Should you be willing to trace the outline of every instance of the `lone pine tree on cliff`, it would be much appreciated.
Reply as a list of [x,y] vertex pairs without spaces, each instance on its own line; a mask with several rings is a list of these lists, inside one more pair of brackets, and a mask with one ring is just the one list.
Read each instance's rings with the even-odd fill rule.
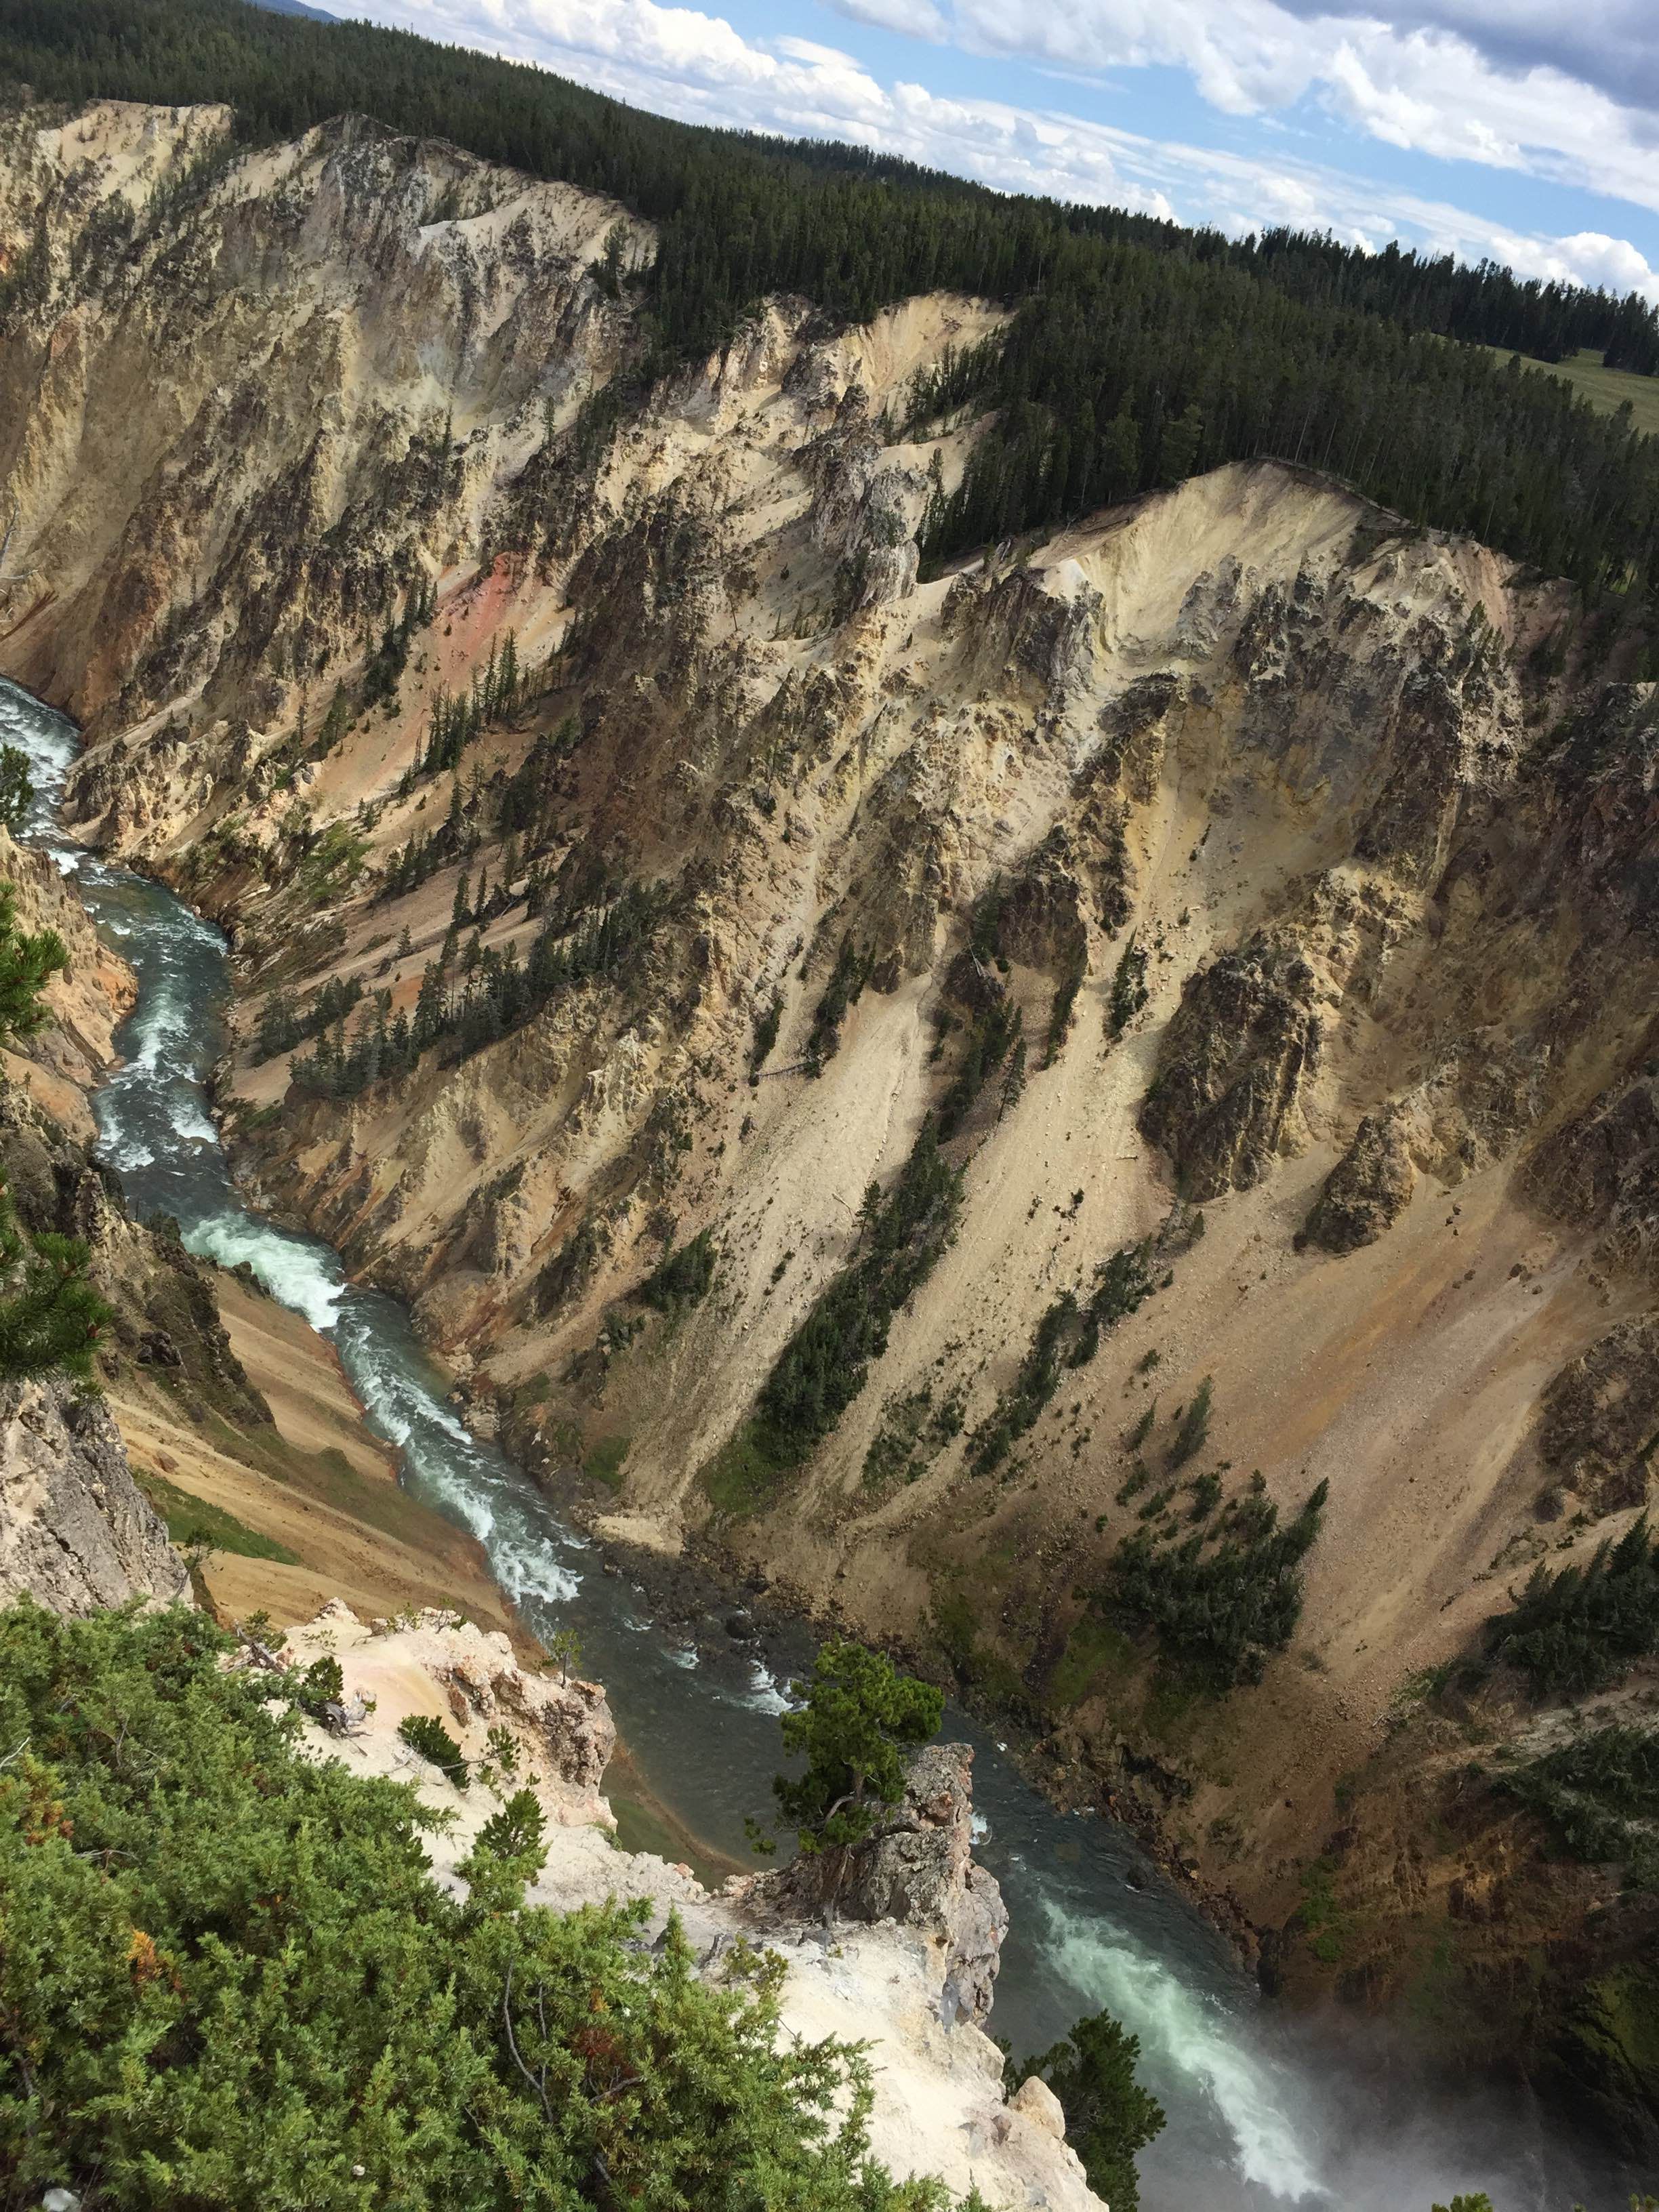
[[[815,1658],[811,1680],[792,1684],[792,1694],[801,1702],[781,1721],[785,1750],[807,1762],[799,1777],[778,1775],[772,1786],[778,1809],[773,1826],[794,1832],[801,1856],[830,1858],[824,1892],[826,1911],[832,1915],[853,1853],[878,1836],[885,1814],[903,1802],[904,1754],[926,1744],[936,1733],[942,1717],[943,1693],[938,1687],[901,1674],[885,1656],[848,1640],[826,1644]],[[776,1838],[752,1820],[746,1824],[753,1848],[769,1854]]]

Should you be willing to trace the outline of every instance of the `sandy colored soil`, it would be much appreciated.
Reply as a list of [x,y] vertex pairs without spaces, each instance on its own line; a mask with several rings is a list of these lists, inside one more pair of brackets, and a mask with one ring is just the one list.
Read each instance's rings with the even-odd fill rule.
[[372,1436],[332,1352],[302,1320],[222,1274],[216,1288],[235,1352],[272,1409],[273,1426],[243,1436],[212,1417],[198,1426],[170,1403],[161,1390],[126,1377],[111,1393],[112,1404],[136,1472],[160,1474],[167,1482],[230,1513],[245,1526],[294,1552],[298,1565],[216,1553],[204,1570],[208,1589],[222,1609],[238,1618],[264,1608],[282,1626],[310,1620],[328,1599],[340,1597],[368,1619],[439,1605],[457,1608],[488,1629],[507,1629],[525,1643],[473,1540],[404,1493],[390,1452]]

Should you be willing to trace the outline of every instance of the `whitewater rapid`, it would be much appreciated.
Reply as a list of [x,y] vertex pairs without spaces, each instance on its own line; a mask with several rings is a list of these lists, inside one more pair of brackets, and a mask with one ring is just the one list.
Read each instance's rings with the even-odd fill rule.
[[[211,1113],[206,1079],[224,1043],[230,979],[224,937],[162,887],[92,854],[61,833],[58,806],[79,738],[72,723],[0,678],[0,739],[27,752],[38,786],[28,839],[50,853],[139,978],[138,999],[116,1041],[122,1060],[94,1101],[103,1158],[118,1173],[134,1212],[173,1216],[189,1250],[231,1268],[246,1264],[268,1292],[333,1344],[372,1429],[398,1450],[404,1486],[477,1538],[503,1590],[544,1639],[565,1624],[579,1632],[585,1665],[605,1683],[632,1758],[656,1796],[708,1845],[741,1857],[744,1815],[763,1808],[780,1754],[776,1718],[787,1706],[787,1678],[717,1632],[690,1644],[655,1630],[642,1591],[603,1566],[589,1541],[564,1524],[534,1484],[458,1418],[401,1305],[350,1280],[331,1248],[250,1211],[233,1183]],[[1158,1875],[1127,1832],[1098,1818],[1062,1815],[1041,1799],[966,1715],[951,1714],[949,1732],[974,1742],[981,1856],[1001,1882],[1012,1916],[992,2027],[1021,2051],[1055,2041],[1079,2015],[1107,2005],[1142,2041],[1142,2075],[1167,2106],[1170,2124],[1142,2163],[1146,2212],[1267,2212],[1298,2204],[1343,2212],[1424,2212],[1459,2189],[1493,2188],[1498,2212],[1565,2212],[1576,2192],[1589,2200],[1583,2166],[1534,2119],[1484,2103],[1429,2111],[1420,2080],[1367,2052],[1341,2057],[1267,2009],[1204,1922]]]

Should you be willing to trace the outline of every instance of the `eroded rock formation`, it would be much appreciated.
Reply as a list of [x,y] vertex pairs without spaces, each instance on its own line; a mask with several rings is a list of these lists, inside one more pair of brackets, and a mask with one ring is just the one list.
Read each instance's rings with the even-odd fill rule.
[[188,1575],[159,1517],[134,1483],[118,1430],[106,1405],[62,1384],[14,1383],[0,1391],[0,1602],[27,1595],[55,1612],[81,1614],[144,1596],[167,1601],[188,1598]]

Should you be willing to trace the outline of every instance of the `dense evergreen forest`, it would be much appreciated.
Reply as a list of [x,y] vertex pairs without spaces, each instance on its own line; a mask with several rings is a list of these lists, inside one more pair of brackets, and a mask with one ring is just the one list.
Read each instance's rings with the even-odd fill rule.
[[1552,358],[1593,346],[1614,367],[1659,372],[1659,319],[1643,303],[1390,249],[1371,257],[1320,237],[1278,231],[1242,241],[1121,212],[1006,196],[845,146],[769,141],[673,123],[635,111],[536,69],[457,51],[401,33],[273,15],[234,0],[0,0],[0,82],[64,103],[97,96],[231,102],[245,140],[291,134],[340,112],[362,110],[401,132],[442,136],[485,157],[615,194],[659,227],[659,253],[638,285],[651,343],[645,374],[720,343],[755,301],[772,292],[805,294],[831,315],[864,319],[890,300],[940,286],[1004,300],[1018,310],[1007,340],[957,362],[922,398],[913,428],[963,404],[997,414],[964,485],[929,517],[931,556],[1060,519],[1235,459],[1269,454],[1333,471],[1414,522],[1471,532],[1582,587],[1644,641],[1659,576],[1659,447],[1620,416],[1601,417],[1555,379],[1486,353],[1489,345]]

